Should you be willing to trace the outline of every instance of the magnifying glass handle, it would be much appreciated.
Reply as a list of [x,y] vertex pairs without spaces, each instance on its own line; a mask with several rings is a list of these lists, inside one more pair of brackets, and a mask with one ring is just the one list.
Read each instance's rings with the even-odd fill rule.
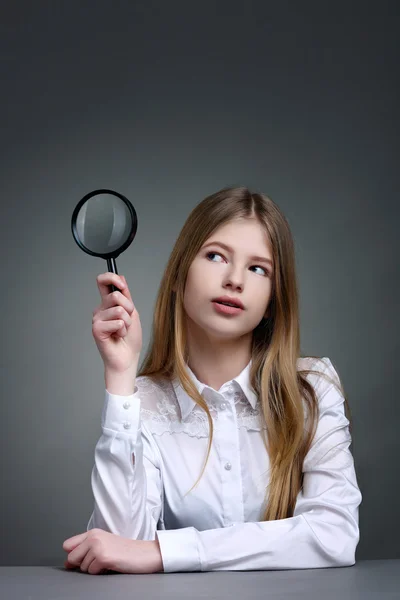
[[[114,258],[108,258],[107,260],[107,264],[108,272],[110,272],[114,273],[118,275],[118,273],[116,263]],[[112,284],[110,284],[111,292],[117,291],[121,291],[121,290]]]

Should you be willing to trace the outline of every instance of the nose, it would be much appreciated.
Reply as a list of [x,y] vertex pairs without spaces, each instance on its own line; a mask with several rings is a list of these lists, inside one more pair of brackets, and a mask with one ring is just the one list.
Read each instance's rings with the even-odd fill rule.
[[223,287],[227,288],[242,291],[243,287],[243,282],[239,275],[235,276],[232,274],[228,276],[227,277]]

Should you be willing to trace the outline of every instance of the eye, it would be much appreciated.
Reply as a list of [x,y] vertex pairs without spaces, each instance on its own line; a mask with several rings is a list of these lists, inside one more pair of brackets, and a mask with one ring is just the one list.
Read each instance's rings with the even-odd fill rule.
[[255,268],[259,268],[263,270],[266,275],[268,276],[269,274],[268,270],[267,270],[263,267],[255,265],[254,266]]
[[214,252],[208,252],[206,255],[207,258],[209,258],[209,256],[214,255],[222,256],[218,253]]
[[[256,265],[252,265],[251,269],[252,268],[258,268],[263,270],[266,276],[269,276],[270,274],[268,270],[263,267]],[[218,256],[223,256],[219,253],[215,252],[208,252],[206,255],[207,259],[208,258],[213,255]]]

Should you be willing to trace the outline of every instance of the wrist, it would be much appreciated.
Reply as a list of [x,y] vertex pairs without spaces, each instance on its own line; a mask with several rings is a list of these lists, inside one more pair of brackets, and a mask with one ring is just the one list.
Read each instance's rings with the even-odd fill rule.
[[109,393],[120,395],[130,395],[134,393],[136,382],[137,365],[135,364],[127,370],[120,372],[112,371],[105,368],[104,375],[105,386]]
[[154,541],[152,541],[154,547],[155,555],[155,559],[154,572],[163,572],[164,570],[160,545],[156,534],[156,537]]

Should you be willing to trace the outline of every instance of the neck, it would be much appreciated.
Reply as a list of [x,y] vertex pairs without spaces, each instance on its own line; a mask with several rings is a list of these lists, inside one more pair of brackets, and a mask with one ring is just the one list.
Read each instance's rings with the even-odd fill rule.
[[252,333],[236,339],[222,340],[212,340],[208,337],[204,335],[199,335],[195,336],[189,330],[188,335],[188,364],[191,369],[199,381],[209,386],[218,391],[223,384],[239,375],[242,370],[247,366],[251,358],[251,349]]

